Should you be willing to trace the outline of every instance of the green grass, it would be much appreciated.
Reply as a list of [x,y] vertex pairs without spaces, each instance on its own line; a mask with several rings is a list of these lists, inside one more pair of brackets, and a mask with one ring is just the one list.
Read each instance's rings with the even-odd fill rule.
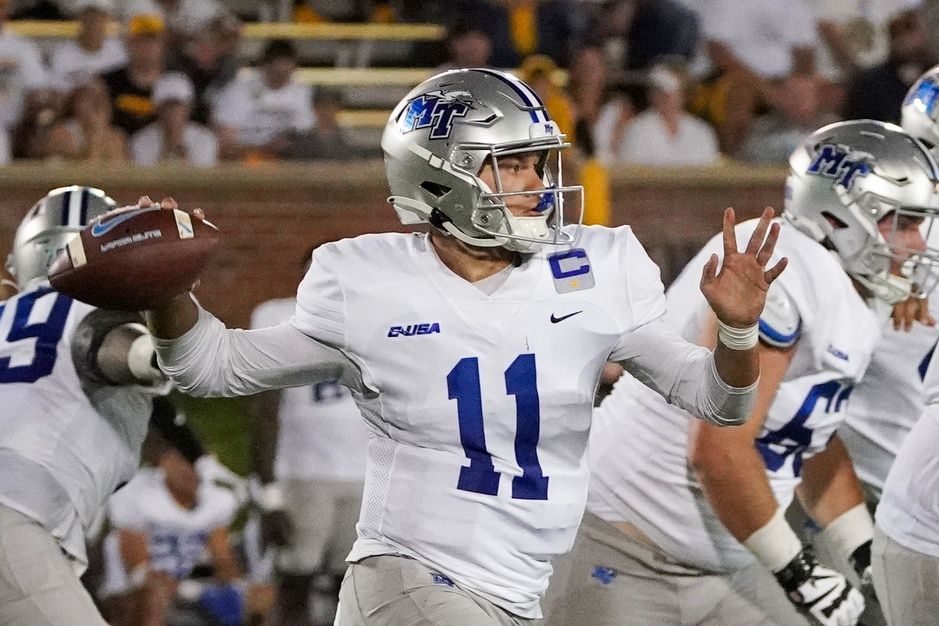
[[221,462],[232,470],[243,476],[247,475],[252,469],[249,452],[250,436],[248,410],[252,400],[248,398],[214,398],[210,399],[198,398],[178,394],[174,398],[186,413],[188,423],[198,434],[207,448],[217,456]]

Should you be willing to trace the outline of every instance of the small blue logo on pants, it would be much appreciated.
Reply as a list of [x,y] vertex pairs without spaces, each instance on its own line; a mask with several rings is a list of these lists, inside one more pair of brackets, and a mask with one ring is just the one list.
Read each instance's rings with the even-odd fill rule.
[[600,581],[604,585],[609,585],[614,581],[617,576],[617,572],[612,568],[605,567],[597,565],[594,569],[592,577]]

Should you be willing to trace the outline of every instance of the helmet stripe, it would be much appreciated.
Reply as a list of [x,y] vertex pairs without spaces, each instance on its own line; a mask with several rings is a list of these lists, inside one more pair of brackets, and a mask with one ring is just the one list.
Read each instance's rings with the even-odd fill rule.
[[90,191],[86,186],[82,191],[81,198],[79,218],[79,225],[85,225],[87,221],[88,206],[90,197]]
[[[534,92],[527,88],[522,81],[508,77],[503,73],[487,69],[478,69],[478,71],[494,76],[511,87],[529,109],[529,112],[532,122],[538,123],[542,120],[538,120],[538,107],[542,109],[542,115],[545,121],[549,121],[547,115],[543,111],[544,105]],[[524,92],[526,91],[533,95],[537,104]]]
[[70,200],[72,195],[72,191],[67,191],[62,194],[61,201],[61,209],[60,224],[63,226],[70,226]]

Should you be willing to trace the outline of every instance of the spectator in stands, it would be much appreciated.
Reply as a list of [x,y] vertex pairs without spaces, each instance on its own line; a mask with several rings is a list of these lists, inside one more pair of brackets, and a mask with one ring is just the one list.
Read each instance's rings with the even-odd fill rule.
[[12,19],[19,20],[59,20],[66,19],[66,13],[64,13],[56,0],[12,0]]
[[35,42],[11,33],[6,27],[10,6],[10,0],[0,0],[0,164],[8,163],[12,156],[12,143],[10,139],[15,127],[28,110],[36,108],[43,99],[47,88],[47,74],[43,64],[39,48]]
[[41,157],[52,160],[61,159],[86,162],[122,162],[126,160],[126,134],[112,123],[112,108],[107,88],[99,78],[90,78],[73,90],[67,98],[63,117],[52,125],[42,137]]
[[174,48],[196,34],[215,20],[222,19],[237,22],[235,16],[218,0],[125,0],[124,17],[129,20],[136,15],[158,15],[165,23],[170,44]]
[[160,16],[144,14],[134,15],[127,25],[126,47],[128,54],[128,64],[103,75],[103,79],[108,87],[114,112],[114,123],[129,135],[133,134],[156,120],[155,110],[151,97],[154,83],[164,73],[165,37],[165,24]]
[[591,128],[597,121],[601,111],[608,98],[608,90],[609,72],[605,54],[603,48],[598,44],[588,44],[578,48],[572,59],[568,75],[568,91],[573,101],[576,118]]
[[695,6],[699,11],[705,45],[712,67],[712,73],[693,100],[692,110],[709,121],[717,128],[723,152],[732,156],[736,154],[746,137],[754,115],[764,106],[764,96],[769,87],[769,81],[782,79],[791,73],[814,74],[817,39],[814,18],[805,0],[794,0],[782,3],[775,0],[750,0],[743,2],[732,0],[695,0]]
[[576,37],[571,5],[565,0],[453,0],[450,10],[455,22],[470,22],[488,33],[493,45],[491,65],[498,68],[516,68],[524,57],[536,53],[547,55],[560,65],[566,65]]
[[918,10],[909,10],[896,15],[889,23],[890,50],[886,61],[880,65],[858,72],[849,82],[843,116],[847,119],[872,119],[899,123],[900,108],[908,89],[927,68],[934,64],[928,53],[926,33]]
[[301,132],[292,131],[283,136],[284,148],[278,153],[281,158],[294,161],[307,161],[324,159],[347,160],[361,155],[352,147],[346,138],[344,130],[339,124],[338,117],[343,108],[343,95],[341,91],[327,88],[318,90],[313,94],[312,106],[316,124],[309,130]]
[[443,64],[437,69],[442,70],[455,68],[468,68],[489,67],[492,50],[492,42],[487,31],[472,22],[462,21],[454,24],[448,28],[446,43],[446,51],[447,57]]
[[159,78],[154,85],[152,99],[157,111],[157,121],[136,133],[130,140],[130,155],[135,164],[142,166],[177,163],[198,167],[208,167],[217,164],[218,142],[213,132],[206,127],[191,120],[194,96],[194,89],[190,80],[183,73],[169,72]]
[[623,69],[645,71],[649,70],[656,60],[665,57],[675,57],[689,63],[695,55],[700,35],[699,20],[694,12],[675,0],[616,0],[604,4],[598,12],[593,24],[589,29],[591,35],[611,44],[611,53],[616,59],[616,66]]
[[240,37],[240,30],[232,30],[232,23],[224,19],[218,19],[213,21],[185,42],[178,53],[170,61],[170,69],[185,73],[193,83],[195,94],[192,117],[193,121],[207,125],[211,123],[212,106],[219,93],[235,79],[241,64],[233,49]]
[[281,136],[288,131],[306,131],[313,127],[315,121],[311,109],[311,88],[296,81],[297,54],[289,40],[275,39],[268,43],[261,57],[259,71],[238,79],[218,95],[213,121],[220,139],[220,152],[223,158],[242,158],[246,156],[268,156],[278,153],[284,146]]
[[749,135],[740,153],[740,158],[752,163],[775,163],[786,164],[792,153],[805,137],[826,124],[837,120],[833,114],[823,112],[820,105],[819,90],[819,78],[794,74],[773,87],[771,98],[771,112],[756,119]]
[[123,44],[119,39],[108,36],[108,27],[114,14],[115,6],[113,0],[74,0],[71,5],[72,16],[78,21],[79,31],[76,39],[67,39],[57,44],[52,52],[50,74],[52,78],[52,87],[59,92],[67,93],[88,79],[126,65],[127,57]]
[[626,128],[620,144],[611,146],[612,158],[615,162],[658,166],[689,165],[708,165],[716,163],[719,157],[716,133],[707,123],[685,112],[685,105],[688,75],[680,65],[656,65],[649,74],[651,105],[649,109],[639,114]]
[[[102,595],[111,597],[130,593],[130,609],[122,615],[109,614],[111,623],[132,625],[165,623],[167,615],[184,609],[188,600],[224,624],[240,624],[241,620],[231,618],[243,615],[244,593],[232,584],[240,580],[241,570],[231,545],[228,527],[241,503],[239,479],[207,453],[193,433],[180,419],[171,403],[164,398],[155,399],[155,409],[142,457],[149,466],[141,468],[132,480],[112,496],[108,507],[113,536],[105,542],[107,581]],[[196,579],[197,568],[210,576]]]

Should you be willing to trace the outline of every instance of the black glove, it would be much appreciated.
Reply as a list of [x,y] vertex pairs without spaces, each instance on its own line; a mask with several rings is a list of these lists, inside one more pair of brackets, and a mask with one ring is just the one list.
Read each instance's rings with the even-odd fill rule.
[[290,519],[287,513],[282,510],[265,511],[261,515],[261,539],[265,547],[273,545],[279,547],[287,546],[292,540],[293,527]]
[[810,547],[805,547],[781,570],[773,574],[786,592],[789,599],[799,611],[821,626],[852,626],[856,624],[865,607],[864,598],[860,591],[851,586],[844,576],[836,571],[819,565]]

